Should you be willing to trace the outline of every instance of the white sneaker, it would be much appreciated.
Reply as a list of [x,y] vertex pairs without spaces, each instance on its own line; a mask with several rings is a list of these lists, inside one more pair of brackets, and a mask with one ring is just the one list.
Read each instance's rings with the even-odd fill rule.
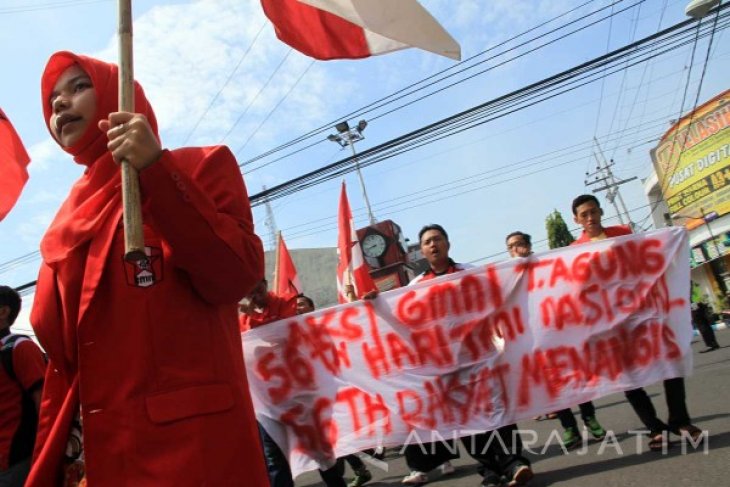
[[416,485],[420,485],[424,484],[428,482],[428,477],[426,473],[418,471],[413,471],[402,479],[402,484]]
[[439,468],[441,472],[442,475],[449,475],[454,473],[455,471],[455,467],[449,462],[451,461],[447,461],[442,464],[441,464]]

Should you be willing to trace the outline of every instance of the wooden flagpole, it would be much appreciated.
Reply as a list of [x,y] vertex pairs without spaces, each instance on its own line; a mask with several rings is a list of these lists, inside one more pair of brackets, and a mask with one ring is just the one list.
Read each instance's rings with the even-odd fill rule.
[[[121,161],[123,216],[125,243],[125,261],[139,261],[145,259],[144,241],[138,171],[125,160]],[[134,112],[134,85],[132,27],[132,0],[119,0],[118,4],[119,8],[118,30],[119,38],[119,111]]]
[[355,291],[354,278],[353,274],[352,269],[348,268],[345,273],[345,279],[344,288],[345,296],[350,303],[358,300],[357,295]]
[[277,296],[281,296],[281,291],[279,288],[280,257],[281,239],[281,233],[279,230],[276,235],[275,261],[274,266],[273,277],[274,283],[273,288],[274,292]]

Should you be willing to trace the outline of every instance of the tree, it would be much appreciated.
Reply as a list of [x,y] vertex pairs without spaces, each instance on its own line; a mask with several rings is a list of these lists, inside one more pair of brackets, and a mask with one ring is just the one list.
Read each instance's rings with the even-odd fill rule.
[[570,232],[560,212],[556,209],[546,217],[546,227],[548,238],[548,244],[550,249],[552,249],[566,246],[571,244],[575,239]]

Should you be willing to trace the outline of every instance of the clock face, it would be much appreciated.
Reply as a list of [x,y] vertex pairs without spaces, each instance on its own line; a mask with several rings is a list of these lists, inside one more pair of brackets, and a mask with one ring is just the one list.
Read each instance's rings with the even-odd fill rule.
[[382,235],[374,233],[366,235],[362,242],[363,251],[366,257],[379,257],[383,255],[386,251],[387,243],[385,239]]

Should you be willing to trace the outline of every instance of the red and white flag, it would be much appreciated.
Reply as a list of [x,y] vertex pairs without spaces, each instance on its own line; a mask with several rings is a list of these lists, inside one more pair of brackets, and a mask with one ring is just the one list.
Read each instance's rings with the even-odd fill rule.
[[279,232],[278,237],[276,260],[277,264],[274,293],[279,296],[290,299],[302,293],[302,287],[298,277],[297,271],[283,238]]
[[346,185],[343,180],[339,204],[338,227],[338,267],[337,276],[338,298],[340,303],[350,302],[346,288],[349,285],[353,286],[354,296],[360,299],[369,292],[378,290],[369,273],[368,267],[364,260],[361,247],[358,240],[346,191]]
[[0,108],[0,220],[4,219],[17,201],[28,178],[27,167],[30,160],[20,138],[4,112]]
[[461,60],[461,50],[459,44],[417,0],[261,0],[264,11],[275,27],[277,38],[306,55],[320,60],[341,59],[358,59],[411,47],[415,47],[457,60]]

